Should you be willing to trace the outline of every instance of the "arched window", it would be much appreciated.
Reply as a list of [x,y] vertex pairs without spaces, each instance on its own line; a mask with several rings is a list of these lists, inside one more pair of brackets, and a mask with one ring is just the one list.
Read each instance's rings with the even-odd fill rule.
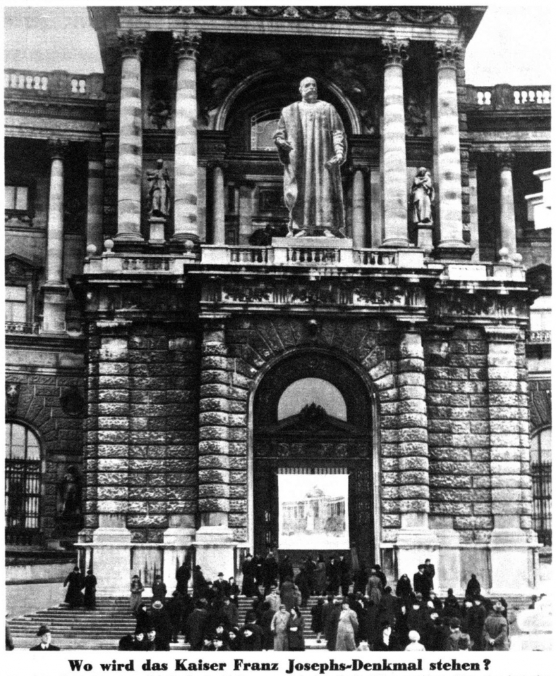
[[306,406],[314,404],[322,407],[328,415],[341,420],[347,420],[347,410],[345,401],[339,389],[326,380],[318,378],[304,378],[294,382],[284,390],[278,404],[278,421],[297,414]]
[[273,138],[276,131],[280,116],[280,110],[266,110],[256,114],[251,117],[251,150],[256,151],[276,151],[276,147]]
[[552,487],[551,470],[552,466],[551,455],[551,428],[546,428],[533,435],[531,439],[531,468],[533,495],[533,528],[538,533],[539,542],[549,547],[552,543],[551,518],[551,491]]
[[6,427],[5,499],[7,541],[13,544],[32,544],[33,536],[39,529],[40,502],[41,466],[40,444],[37,436],[29,429],[21,424],[7,422]]

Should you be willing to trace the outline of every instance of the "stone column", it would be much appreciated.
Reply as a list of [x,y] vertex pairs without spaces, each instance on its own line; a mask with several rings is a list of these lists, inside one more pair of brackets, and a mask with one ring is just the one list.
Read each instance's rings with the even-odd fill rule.
[[198,163],[197,140],[197,101],[196,64],[201,34],[193,31],[185,31],[173,33],[175,49],[178,59],[177,78],[175,131],[175,158],[174,217],[174,232],[173,239],[182,242],[186,240],[199,241],[199,233],[197,207],[198,203],[198,182],[197,171]]
[[383,51],[385,58],[384,83],[384,100],[382,146],[383,144],[383,173],[384,187],[383,194],[384,232],[383,246],[408,247],[408,218],[407,207],[408,197],[406,171],[406,139],[403,84],[403,64],[407,57],[407,41],[400,41],[394,38],[382,40]]
[[437,60],[437,121],[438,137],[437,142],[438,154],[437,158],[438,176],[434,177],[438,184],[438,193],[436,201],[439,218],[440,233],[439,252],[442,257],[457,259],[470,259],[473,250],[463,242],[462,197],[462,183],[456,69],[456,62],[460,47],[449,41],[448,42],[435,44]]
[[517,245],[516,238],[516,224],[513,189],[513,178],[512,173],[515,157],[515,153],[499,153],[498,155],[500,174],[500,222],[501,246],[508,249],[509,255],[515,254]]
[[225,327],[223,316],[204,317],[204,331],[202,348],[199,429],[199,488],[198,509],[200,516],[200,526],[196,535],[197,562],[209,579],[215,579],[219,571],[228,577],[234,574],[233,546],[232,542],[233,534],[229,526],[230,498],[230,471],[229,448],[230,420],[229,408],[230,384],[227,349],[225,342]]
[[479,243],[478,207],[477,176],[477,165],[475,161],[470,161],[469,168],[469,194],[470,202],[469,206],[470,210],[470,222],[471,246],[474,250],[473,256],[472,258],[473,262],[479,262],[480,258]]
[[242,184],[239,188],[239,245],[247,245],[249,238],[252,233],[252,211],[253,189],[252,184]]
[[216,163],[213,168],[213,243],[217,245],[225,245],[225,192],[224,173],[222,164]]
[[103,245],[103,164],[100,144],[94,143],[89,143],[88,154],[88,184],[87,207],[87,245],[91,244],[95,245],[97,249],[97,253],[101,253]]
[[116,239],[126,241],[143,241],[140,230],[141,222],[142,147],[141,77],[141,52],[145,38],[145,32],[128,31],[120,33],[119,38],[122,55],[122,78],[121,85],[118,172],[118,230]]
[[51,166],[47,236],[46,277],[46,281],[43,287],[44,293],[44,310],[42,332],[49,333],[63,333],[65,329],[65,312],[67,288],[63,280],[64,224],[64,154],[68,144],[56,138],[48,143],[51,156]]
[[359,249],[364,248],[366,239],[365,226],[365,176],[368,168],[356,165],[354,168],[353,178],[352,211],[352,236],[355,249]]
[[533,585],[532,553],[537,541],[528,543],[528,529],[530,525],[531,501],[531,479],[528,463],[524,466],[523,460],[529,456],[528,398],[524,373],[520,373],[518,350],[521,338],[519,328],[511,326],[486,326],[485,330],[488,340],[488,380],[490,439],[491,501],[494,528],[492,532],[490,547],[491,553],[492,587],[490,593],[529,593]]
[[398,497],[401,515],[401,526],[396,543],[399,573],[416,570],[418,565],[428,558],[438,567],[438,542],[434,532],[429,530],[429,458],[427,420],[424,353],[420,329],[410,325],[402,327],[397,381],[399,397],[398,408]]

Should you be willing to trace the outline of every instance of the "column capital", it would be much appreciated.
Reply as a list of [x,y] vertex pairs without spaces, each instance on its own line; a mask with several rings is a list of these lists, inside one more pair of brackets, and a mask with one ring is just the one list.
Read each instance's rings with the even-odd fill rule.
[[449,40],[441,42],[437,40],[434,45],[437,63],[437,68],[456,68],[456,62],[461,52],[461,46]]
[[496,154],[500,170],[506,169],[512,171],[513,167],[516,157],[516,152],[500,152]]
[[121,52],[122,58],[128,57],[141,58],[142,52],[146,39],[146,31],[139,31],[127,30],[127,31],[118,31],[118,40]]
[[230,165],[228,161],[221,159],[208,159],[205,164],[207,170],[213,170],[219,168],[223,171],[227,169]]
[[63,160],[69,145],[68,141],[57,138],[48,140],[48,147],[51,160],[58,159]]
[[357,172],[361,172],[362,174],[367,175],[370,173],[370,168],[368,164],[362,162],[354,161],[349,165],[348,170],[349,173],[354,174]]
[[185,31],[173,32],[174,50],[179,60],[184,59],[190,59],[196,61],[200,44],[202,37],[202,33],[198,31],[187,30]]
[[403,64],[409,57],[407,51],[409,44],[409,40],[401,40],[396,37],[384,38],[381,41],[383,56],[386,66],[393,65],[398,65],[403,66]]

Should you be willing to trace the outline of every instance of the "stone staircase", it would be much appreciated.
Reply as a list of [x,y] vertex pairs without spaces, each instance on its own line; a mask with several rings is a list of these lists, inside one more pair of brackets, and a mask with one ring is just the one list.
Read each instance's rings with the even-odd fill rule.
[[[36,633],[40,625],[45,624],[52,630],[53,643],[63,649],[83,650],[102,650],[117,649],[119,639],[127,633],[133,632],[135,627],[135,619],[129,611],[129,599],[124,597],[111,598],[98,598],[96,609],[92,610],[78,609],[70,609],[64,604],[20,617],[14,618],[8,622],[16,649],[28,649],[39,642]],[[311,630],[311,608],[316,602],[316,598],[312,597],[307,608],[301,608],[305,622],[304,635],[307,649],[325,649],[325,641],[317,643],[316,636]],[[531,597],[513,596],[506,598],[509,608],[516,612],[527,608]],[[239,614],[240,624],[244,621],[246,612],[251,608],[252,600],[241,596],[239,603]],[[171,645],[171,650],[186,650],[189,646],[183,642],[183,636],[179,636],[179,642]],[[511,629],[512,633],[518,631],[515,623]]]

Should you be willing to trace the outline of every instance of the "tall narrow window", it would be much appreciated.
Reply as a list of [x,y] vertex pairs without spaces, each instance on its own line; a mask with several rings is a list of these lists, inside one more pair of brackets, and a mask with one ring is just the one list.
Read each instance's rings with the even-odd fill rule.
[[550,546],[552,542],[551,517],[552,480],[551,475],[552,466],[551,457],[551,428],[547,428],[534,435],[531,440],[531,468],[533,495],[533,528],[537,532],[539,541],[546,546]]
[[15,423],[6,423],[6,430],[5,497],[6,531],[7,541],[12,544],[32,544],[34,535],[39,531],[40,503],[41,463],[39,440],[33,432],[22,425]]
[[28,211],[28,200],[29,188],[26,186],[5,185],[5,209],[11,211]]
[[15,323],[22,324],[27,322],[27,287],[23,286],[5,286],[5,321],[8,323]]

